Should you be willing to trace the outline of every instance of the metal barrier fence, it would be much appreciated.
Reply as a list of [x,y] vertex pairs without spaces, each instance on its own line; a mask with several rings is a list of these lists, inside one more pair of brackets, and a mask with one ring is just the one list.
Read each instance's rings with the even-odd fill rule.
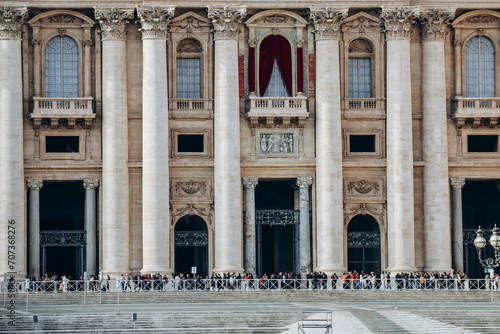
[[346,279],[340,278],[336,280],[328,279],[241,279],[171,279],[149,280],[88,280],[36,281],[30,281],[0,282],[0,293],[16,292],[21,293],[57,293],[80,292],[110,292],[147,291],[155,292],[178,291],[192,291],[257,290],[500,290],[500,279],[450,279],[432,278],[423,280],[417,279],[398,279],[394,278],[388,279]]

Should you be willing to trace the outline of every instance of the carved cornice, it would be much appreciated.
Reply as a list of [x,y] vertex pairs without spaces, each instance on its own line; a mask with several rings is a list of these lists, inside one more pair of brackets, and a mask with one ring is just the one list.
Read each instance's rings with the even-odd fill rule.
[[212,23],[214,27],[214,31],[215,39],[236,39],[238,35],[239,31],[239,26],[242,22],[246,15],[246,7],[242,6],[234,7],[226,6],[223,8],[214,8],[208,5],[208,18],[212,20]]
[[14,7],[6,6],[0,8],[0,39],[21,39],[22,31],[22,27],[25,22],[28,15],[27,7]]
[[243,178],[243,184],[246,189],[253,188],[255,188],[257,186],[258,182],[258,178],[255,178],[250,177],[246,178]]
[[315,40],[330,39],[338,39],[341,25],[343,20],[347,17],[348,11],[348,7],[340,8],[334,8],[330,7],[322,8],[311,7],[309,11],[310,19],[314,23],[314,28]]
[[142,33],[143,38],[158,38],[167,39],[168,27],[170,20],[173,16],[175,11],[175,6],[156,6],[152,7],[136,6],[138,15],[142,28],[139,29]]
[[94,189],[99,186],[99,180],[97,179],[88,179],[83,181],[83,186],[86,190],[90,190]]
[[421,12],[420,17],[422,21],[422,40],[444,40],[446,35],[446,26],[449,25],[454,18],[456,9],[454,8],[433,8],[435,9],[424,10]]
[[403,6],[395,8],[393,7],[384,7],[383,5],[380,17],[383,21],[385,26],[386,39],[409,39],[411,31],[411,26],[420,13],[420,8],[417,6]]
[[313,178],[311,177],[298,177],[296,181],[296,185],[300,188],[307,188],[312,184]]
[[450,178],[450,184],[453,189],[461,189],[465,184],[465,178]]
[[38,180],[35,179],[31,180],[26,180],[27,186],[30,190],[39,191],[40,191],[43,186],[43,180]]
[[133,18],[134,14],[134,9],[130,8],[118,8],[114,7],[110,8],[100,8],[94,7],[95,18],[98,20],[101,27],[102,40],[124,40],[126,35],[126,24],[130,22],[129,20]]

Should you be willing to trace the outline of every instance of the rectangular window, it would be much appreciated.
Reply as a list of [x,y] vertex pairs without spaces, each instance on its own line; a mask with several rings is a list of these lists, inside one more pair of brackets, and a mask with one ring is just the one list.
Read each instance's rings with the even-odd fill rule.
[[467,152],[498,152],[498,135],[467,135]]
[[375,147],[375,135],[351,135],[349,136],[350,144],[350,152],[369,152],[371,153],[376,152]]
[[45,136],[46,143],[45,152],[48,153],[79,153],[79,136]]
[[371,98],[371,58],[348,58],[348,67],[349,75],[348,73],[349,87],[349,98]]
[[177,98],[201,98],[201,81],[200,58],[177,58]]
[[204,135],[183,135],[179,134],[177,138],[178,149],[177,151],[181,153],[199,153],[204,152]]

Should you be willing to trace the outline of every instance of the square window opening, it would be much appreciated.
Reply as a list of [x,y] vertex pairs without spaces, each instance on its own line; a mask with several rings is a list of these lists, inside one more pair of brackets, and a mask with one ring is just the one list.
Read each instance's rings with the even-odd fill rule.
[[177,135],[178,153],[204,153],[204,135]]
[[375,147],[375,135],[351,135],[349,136],[350,144],[350,152],[353,153],[359,153],[363,152],[374,153],[376,152]]
[[46,136],[46,153],[79,153],[79,136]]
[[498,152],[498,135],[467,135],[467,144],[468,152]]

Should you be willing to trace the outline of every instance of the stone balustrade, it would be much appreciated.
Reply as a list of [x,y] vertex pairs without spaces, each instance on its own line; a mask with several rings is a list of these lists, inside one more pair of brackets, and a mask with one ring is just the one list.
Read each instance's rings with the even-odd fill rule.
[[500,114],[500,97],[486,98],[455,97],[452,117],[456,120],[458,129],[464,127],[467,122],[472,122],[472,127],[486,126],[493,127],[497,125]]
[[343,114],[345,118],[385,118],[385,98],[346,98],[342,100],[342,108]]
[[59,123],[59,119],[68,119],[68,128],[73,128],[76,119],[84,119],[86,126],[90,126],[95,116],[92,107],[93,97],[71,98],[59,98],[33,97],[34,102],[33,111],[30,116],[33,120],[36,128],[40,127],[42,119],[51,119],[51,127],[57,127]]
[[[272,127],[278,123],[284,127],[288,127],[295,124],[300,127],[305,126],[305,121],[309,115],[307,108],[307,97],[302,96],[296,97],[263,97],[249,96],[249,107],[246,116],[251,121],[252,127],[256,127],[260,125],[264,125],[268,127]],[[263,122],[259,122],[259,118],[265,121]]]

